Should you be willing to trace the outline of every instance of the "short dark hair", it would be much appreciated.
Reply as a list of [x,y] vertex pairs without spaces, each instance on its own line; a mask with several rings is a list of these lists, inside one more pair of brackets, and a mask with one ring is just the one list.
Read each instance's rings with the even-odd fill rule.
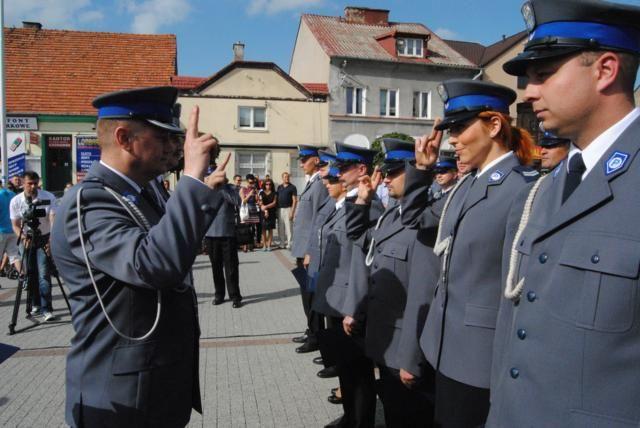
[[237,174],[233,177],[234,180],[238,178],[242,179],[241,175]]
[[245,178],[247,180],[255,180],[255,176],[252,174],[247,174]]
[[40,179],[39,175],[34,171],[26,171],[23,176],[25,179],[29,179],[39,181]]

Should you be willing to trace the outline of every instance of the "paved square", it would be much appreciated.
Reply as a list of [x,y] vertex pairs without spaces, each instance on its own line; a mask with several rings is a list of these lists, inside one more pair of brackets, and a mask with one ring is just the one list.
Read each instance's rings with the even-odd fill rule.
[[[337,385],[337,379],[322,380],[315,375],[321,367],[311,363],[317,353],[299,355],[294,352],[296,345],[289,340],[306,327],[297,285],[290,271],[292,267],[290,252],[283,251],[240,253],[240,283],[244,306],[234,310],[228,301],[218,306],[212,306],[213,284],[209,261],[206,256],[198,256],[193,269],[198,297],[202,332],[200,358],[200,379],[203,396],[204,416],[194,412],[189,427],[319,427],[338,418],[342,413],[341,407],[326,402],[329,390]],[[54,285],[54,313],[60,317],[60,322],[39,325],[11,336],[7,333],[13,306],[17,281],[0,278],[0,342],[18,347],[19,351],[0,364],[0,425],[13,427],[64,426],[64,384],[65,356],[73,333],[69,315],[58,287]],[[24,317],[24,302],[16,325],[18,330],[33,324]]]

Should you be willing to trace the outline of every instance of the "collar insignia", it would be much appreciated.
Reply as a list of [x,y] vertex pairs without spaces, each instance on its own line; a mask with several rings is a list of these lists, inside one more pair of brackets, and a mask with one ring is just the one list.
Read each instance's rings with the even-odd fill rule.
[[609,158],[605,163],[605,175],[608,176],[623,168],[629,158],[629,154],[623,152],[615,151]]
[[124,192],[122,196],[130,202],[136,205],[138,205],[138,195],[135,194],[131,192]]
[[499,181],[504,175],[503,171],[497,170],[490,175],[489,180],[490,183]]

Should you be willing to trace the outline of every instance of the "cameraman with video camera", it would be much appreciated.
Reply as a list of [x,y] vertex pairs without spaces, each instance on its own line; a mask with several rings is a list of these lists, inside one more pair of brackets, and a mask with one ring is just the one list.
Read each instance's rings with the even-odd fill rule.
[[32,171],[27,171],[24,175],[24,191],[12,198],[10,205],[10,216],[14,233],[18,236],[21,254],[28,250],[28,265],[26,269],[28,283],[35,280],[37,274],[38,293],[31,292],[32,304],[31,316],[42,315],[44,322],[57,319],[52,313],[51,278],[47,257],[49,250],[49,239],[55,211],[55,196],[47,191],[38,189],[39,181],[39,175]]

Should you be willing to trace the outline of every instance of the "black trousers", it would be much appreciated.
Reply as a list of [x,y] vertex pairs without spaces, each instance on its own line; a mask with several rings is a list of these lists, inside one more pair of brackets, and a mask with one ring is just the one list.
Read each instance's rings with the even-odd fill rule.
[[242,298],[239,287],[239,263],[236,238],[234,237],[213,238],[207,237],[206,240],[207,251],[211,262],[216,299],[225,299],[225,289],[228,290],[229,299],[235,301],[240,301]]
[[434,414],[433,400],[434,380],[434,374],[430,366],[411,388],[406,387],[400,380],[399,370],[379,364],[380,377],[379,384],[379,394],[384,408],[385,422],[387,428],[395,428],[432,427]]
[[459,382],[445,376],[437,370],[435,377],[435,426],[445,428],[468,428],[483,427],[487,418],[490,404],[489,399],[489,389],[479,388]]
[[335,363],[338,368],[339,382],[342,396],[344,415],[340,422],[340,427],[357,428],[373,428],[375,423],[376,394],[374,368],[373,362],[365,356],[362,346],[363,342],[360,337],[350,337],[345,334],[342,327],[342,319],[335,317],[327,317],[328,328],[320,333],[320,348],[324,361],[325,355],[329,363]]

